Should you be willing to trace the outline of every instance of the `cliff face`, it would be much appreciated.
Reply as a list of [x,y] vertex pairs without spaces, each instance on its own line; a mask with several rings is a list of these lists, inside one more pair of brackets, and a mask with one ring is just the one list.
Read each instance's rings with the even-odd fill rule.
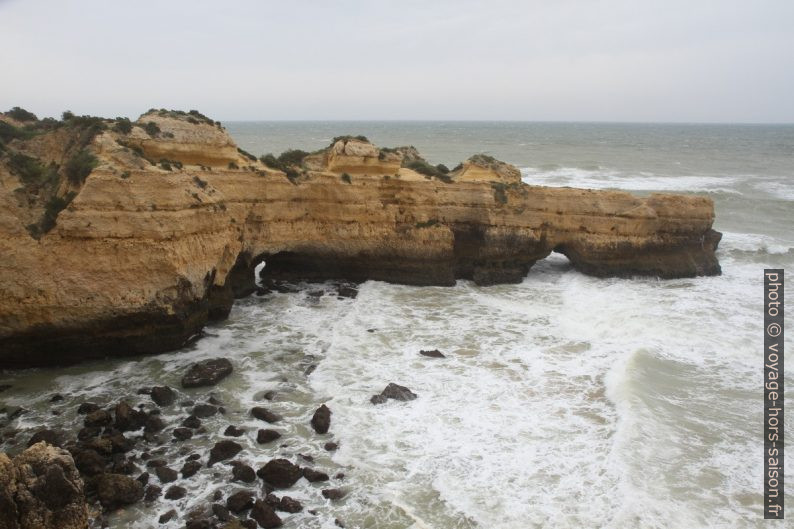
[[[226,317],[235,296],[247,295],[253,288],[253,267],[264,258],[269,278],[379,280],[418,285],[450,285],[460,278],[486,284],[521,281],[535,262],[553,251],[563,252],[578,270],[598,276],[654,275],[667,278],[720,273],[714,253],[720,235],[710,229],[715,215],[710,198],[655,194],[643,199],[624,192],[539,187],[522,184],[517,169],[480,154],[451,171],[429,165],[411,148],[381,150],[363,139],[339,138],[325,151],[262,163],[239,149],[221,127],[199,114],[152,111],[127,128],[110,121],[86,132],[77,122],[6,141],[0,163],[0,368],[72,362],[96,356],[161,352],[179,347],[210,319]],[[23,152],[51,174],[32,178],[13,158]],[[88,176],[72,179],[66,167],[78,156],[91,161]]]

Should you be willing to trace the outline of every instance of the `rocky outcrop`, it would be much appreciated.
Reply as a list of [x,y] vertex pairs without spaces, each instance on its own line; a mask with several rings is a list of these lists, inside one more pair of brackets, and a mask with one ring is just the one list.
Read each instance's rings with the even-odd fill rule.
[[659,194],[641,198],[624,192],[530,186],[521,182],[517,168],[483,155],[474,156],[452,171],[425,162],[413,148],[380,149],[361,137],[338,137],[327,149],[309,154],[294,151],[288,158],[260,161],[238,148],[220,125],[198,113],[164,111],[147,112],[137,122],[75,118],[58,123],[16,126],[5,132],[0,157],[0,361],[0,368],[67,363],[108,355],[130,355],[174,350],[197,336],[206,322],[226,317],[235,298],[254,291],[253,268],[265,259],[265,279],[341,279],[356,282],[370,279],[417,285],[453,285],[457,279],[469,279],[481,285],[521,281],[534,263],[555,251],[567,255],[576,269],[597,276],[651,275],[666,278],[717,274],[720,270],[714,252],[720,236],[711,229],[714,215],[713,201],[702,196]]
[[6,454],[0,452],[0,529],[86,529],[88,525],[88,510],[83,490],[83,483],[69,453],[40,441],[11,460]]

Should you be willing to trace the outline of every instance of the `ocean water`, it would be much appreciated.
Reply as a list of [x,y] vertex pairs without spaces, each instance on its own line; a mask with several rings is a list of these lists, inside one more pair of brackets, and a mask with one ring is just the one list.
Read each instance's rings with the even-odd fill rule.
[[[640,194],[661,191],[704,194],[715,200],[723,276],[691,279],[597,279],[575,272],[564,257],[555,254],[535,265],[522,284],[482,287],[460,280],[455,287],[410,287],[367,281],[356,299],[337,299],[330,284],[305,285],[303,292],[239,299],[227,321],[207,328],[207,336],[184,350],[157,356],[0,374],[0,383],[13,386],[0,394],[0,408],[21,406],[29,411],[0,429],[3,450],[16,451],[41,424],[72,429],[82,419],[74,413],[79,402],[116,403],[120,397],[151,407],[148,397],[135,394],[138,388],[160,384],[176,386],[187,365],[197,360],[225,355],[235,364],[235,373],[211,389],[181,390],[181,399],[203,400],[212,394],[224,402],[226,413],[203,420],[206,432],[187,441],[149,450],[178,470],[187,454],[199,453],[203,459],[229,423],[246,428],[240,459],[257,468],[272,457],[315,458],[309,465],[335,476],[328,485],[300,481],[286,493],[304,503],[304,512],[282,516],[287,528],[333,528],[337,518],[350,528],[614,528],[787,527],[786,523],[762,520],[762,274],[764,267],[794,268],[794,126],[493,123],[244,123],[225,124],[242,148],[256,154],[323,147],[337,134],[364,134],[381,146],[413,144],[431,161],[452,166],[475,152],[485,152],[521,167],[525,182],[554,186],[627,189]],[[247,486],[229,483],[231,467],[220,463],[178,483],[190,491],[185,499],[137,505],[108,517],[111,528],[154,528],[159,515],[174,507],[181,516],[167,527],[184,527],[184,516],[221,490],[225,496]],[[285,417],[276,427],[284,436],[273,445],[256,445],[256,429],[266,426],[247,415],[269,389],[277,392],[274,401],[264,404]],[[419,395],[416,400],[373,406],[368,399],[390,382],[406,385]],[[330,434],[319,436],[308,427],[312,412],[324,402],[333,410]],[[319,490],[334,486],[349,492],[342,501],[324,500]],[[173,423],[188,415],[184,406],[164,408],[163,417]],[[445,360],[421,357],[418,350],[438,348],[446,354]],[[787,400],[794,403],[794,378],[786,372]],[[786,412],[786,436],[794,439],[794,416]],[[336,453],[322,449],[328,439],[340,443]],[[65,395],[63,402],[48,402],[54,393]],[[319,298],[307,294],[318,289],[327,293]],[[785,497],[791,510],[794,494]]]

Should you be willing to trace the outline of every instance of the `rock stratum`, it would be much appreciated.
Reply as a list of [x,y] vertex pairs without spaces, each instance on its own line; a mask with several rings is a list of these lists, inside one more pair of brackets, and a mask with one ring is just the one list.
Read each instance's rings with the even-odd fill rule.
[[522,281],[534,263],[555,251],[566,255],[577,270],[596,276],[654,276],[670,278],[720,274],[715,251],[721,235],[713,230],[714,206],[708,197],[656,193],[642,198],[625,192],[531,186],[521,182],[519,170],[486,155],[475,155],[452,170],[428,164],[412,147],[380,149],[362,137],[339,137],[327,148],[314,153],[292,151],[259,159],[239,149],[221,125],[197,112],[151,110],[134,122],[68,115],[62,120],[15,119],[10,113],[0,115],[0,365],[10,368],[70,363],[96,357],[162,352],[177,348],[196,335],[208,321],[226,318],[234,299],[254,291],[254,266],[265,260],[264,279],[384,281],[414,285],[453,285],[457,279],[469,279],[481,285]]

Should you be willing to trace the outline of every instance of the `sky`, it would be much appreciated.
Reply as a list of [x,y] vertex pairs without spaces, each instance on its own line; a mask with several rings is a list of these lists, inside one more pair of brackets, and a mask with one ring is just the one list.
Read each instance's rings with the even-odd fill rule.
[[0,0],[0,110],[19,105],[40,115],[57,117],[67,109],[79,114],[136,117],[150,108],[197,109],[218,120],[487,120],[675,122],[794,122],[794,2],[787,0],[586,0],[493,0],[243,1],[166,0],[125,2],[102,0]]

